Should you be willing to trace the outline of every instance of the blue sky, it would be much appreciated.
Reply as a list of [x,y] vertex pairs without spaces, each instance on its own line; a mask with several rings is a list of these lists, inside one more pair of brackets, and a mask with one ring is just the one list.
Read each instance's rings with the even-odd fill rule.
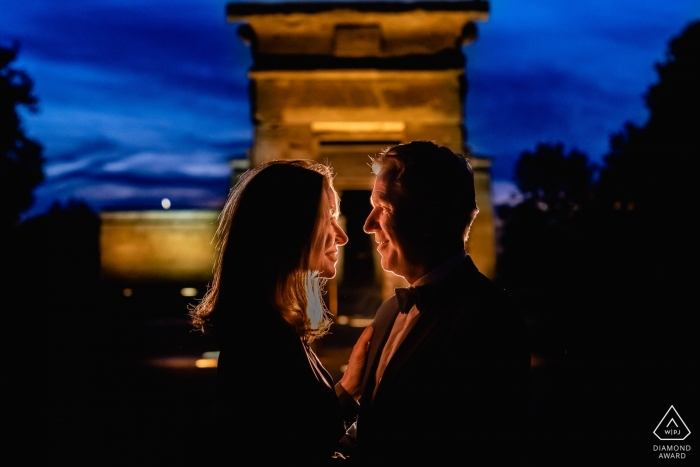
[[[26,70],[34,79],[41,112],[23,115],[26,133],[44,145],[46,181],[35,190],[36,202],[26,215],[44,212],[54,202],[81,198],[97,210],[115,208],[159,209],[161,198],[169,197],[174,208],[220,208],[228,189],[230,170],[227,160],[233,156],[242,157],[252,140],[246,73],[251,64],[250,51],[238,38],[235,25],[225,22],[225,0],[26,0],[0,0],[0,44],[20,44],[20,55],[14,66]],[[696,0],[622,0],[567,2],[556,0],[492,0],[490,21],[479,24],[479,39],[466,48],[469,89],[466,106],[468,142],[475,153],[495,158],[492,172],[497,201],[507,196],[514,163],[523,150],[532,150],[538,142],[560,142],[584,152],[595,162],[600,162],[607,149],[610,134],[620,130],[626,120],[642,124],[647,116],[642,95],[657,78],[652,65],[663,60],[669,39],[679,34],[690,21],[700,18],[700,3]]]

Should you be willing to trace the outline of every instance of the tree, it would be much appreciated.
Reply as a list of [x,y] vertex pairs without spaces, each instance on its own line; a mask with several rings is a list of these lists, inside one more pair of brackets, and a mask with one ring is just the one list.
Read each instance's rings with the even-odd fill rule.
[[[700,153],[700,74],[700,22],[695,21],[670,43],[665,63],[655,65],[659,78],[645,96],[650,118],[642,127],[630,124],[611,138],[611,147],[596,183],[590,166],[579,157],[565,156],[562,147],[539,146],[534,153],[526,152],[518,160],[516,181],[526,197],[521,204],[498,210],[505,223],[499,272],[508,286],[526,290],[515,290],[526,307],[533,350],[556,356],[551,340],[562,339],[562,348],[567,349],[563,374],[569,383],[556,389],[565,395],[563,404],[543,400],[557,416],[539,423],[566,429],[567,451],[579,454],[601,435],[590,430],[586,421],[603,419],[614,412],[630,426],[646,423],[640,415],[638,404],[626,403],[634,393],[638,400],[679,400],[690,406],[698,394],[698,384],[687,369],[696,363],[697,345],[694,302],[695,298],[696,200],[696,160]],[[551,366],[546,372],[557,374]]]
[[563,277],[562,268],[568,269],[579,242],[579,221],[582,208],[588,199],[595,169],[586,156],[573,149],[566,154],[562,144],[539,144],[534,152],[524,151],[517,162],[515,180],[525,199],[516,206],[502,206],[498,208],[499,217],[507,224],[500,242],[503,249],[499,262],[499,276],[506,284],[531,287],[547,284],[558,284]]
[[636,211],[640,217],[650,220],[658,216],[687,217],[687,211],[694,198],[695,173],[692,169],[700,152],[700,88],[698,84],[700,80],[700,21],[695,21],[687,26],[681,34],[670,41],[665,63],[655,65],[660,80],[651,86],[646,96],[646,104],[649,111],[648,121],[641,127],[628,123],[622,131],[611,138],[611,149],[605,160],[597,195],[602,207],[617,210]]
[[32,94],[33,82],[26,72],[12,68],[11,63],[17,58],[18,48],[16,44],[13,48],[0,47],[0,231],[5,232],[17,222],[21,213],[33,204],[32,190],[43,180],[42,162],[42,145],[26,137],[20,119],[18,108],[22,107],[32,112],[37,110],[37,98]]
[[652,85],[645,98],[650,117],[642,127],[627,123],[622,131],[611,138],[611,149],[605,160],[595,195],[600,224],[615,234],[599,240],[601,250],[617,257],[619,274],[628,277],[628,282],[652,282],[655,288],[661,287],[659,281],[675,281],[674,287],[680,287],[678,281],[683,280],[686,260],[696,251],[695,224],[697,172],[695,167],[700,151],[700,86],[700,20],[691,23],[676,37],[671,40],[663,63],[657,63],[658,82]]
[[[95,290],[98,282],[100,269],[100,217],[81,201],[71,200],[63,205],[55,203],[48,212],[28,219],[15,227],[15,240],[12,254],[16,258],[13,273],[14,279],[18,279],[15,290],[25,289],[21,295],[26,306],[34,297],[41,302],[47,297],[62,303],[72,303],[60,312],[65,317],[79,313],[84,305],[91,309],[90,300],[72,300],[75,296],[75,291],[79,290],[83,299],[91,295]],[[55,306],[44,311],[39,305],[34,312],[35,315],[55,312]]]
[[595,264],[596,273],[588,278],[578,277],[583,285],[587,279],[592,287],[614,293],[624,290],[634,296],[636,289],[656,287],[659,281],[677,280],[685,259],[692,255],[696,240],[692,237],[697,206],[695,161],[700,153],[700,59],[700,20],[687,26],[678,37],[671,39],[664,63],[655,65],[659,78],[645,96],[650,118],[642,127],[627,123],[621,132],[611,137],[610,151],[605,157],[598,181],[594,183],[595,167],[588,164],[584,155],[573,151],[566,156],[561,145],[539,145],[534,153],[524,151],[516,165],[516,181],[526,198],[519,206],[499,208],[499,214],[506,224],[501,243],[503,251],[499,260],[499,275],[505,283],[531,287],[537,284],[555,286],[566,279],[566,274],[584,270]]

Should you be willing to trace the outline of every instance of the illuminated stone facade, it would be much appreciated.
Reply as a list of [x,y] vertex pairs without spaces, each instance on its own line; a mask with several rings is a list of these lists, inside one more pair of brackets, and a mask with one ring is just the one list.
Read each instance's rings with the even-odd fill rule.
[[154,282],[171,282],[187,284],[208,283],[211,279],[215,248],[213,240],[218,223],[218,211],[183,211],[129,211],[101,213],[101,230],[100,239],[101,261],[101,273],[104,280],[113,281],[127,285]]
[[[375,178],[368,165],[369,156],[388,146],[415,140],[433,140],[458,152],[465,152],[464,101],[466,92],[465,63],[462,47],[476,39],[476,22],[488,19],[488,3],[481,1],[460,2],[368,3],[282,3],[278,4],[242,3],[228,4],[228,21],[242,23],[238,35],[252,47],[253,63],[250,74],[252,117],[254,124],[254,142],[249,154],[251,165],[257,165],[269,159],[304,158],[330,162],[337,174],[335,183],[338,190],[371,190]],[[477,200],[481,211],[473,227],[468,249],[478,267],[491,278],[495,275],[495,243],[488,160],[469,156],[476,175]],[[406,284],[391,275],[382,273],[383,297],[391,295],[394,286]]]
[[[415,140],[433,140],[460,152],[465,150],[464,101],[466,90],[464,46],[476,38],[475,22],[488,19],[488,2],[477,1],[462,2],[229,4],[228,21],[241,23],[239,34],[250,45],[254,60],[250,75],[252,117],[254,124],[254,143],[248,155],[253,166],[272,158],[300,158],[327,161],[335,168],[335,185],[345,196],[356,190],[371,190],[374,180],[367,158],[385,147]],[[101,253],[103,279],[126,284],[149,282],[205,283],[211,279],[217,212],[204,211],[102,212]],[[341,254],[337,279],[328,284],[330,308],[335,312],[350,304],[346,314],[372,314],[376,308],[367,291],[373,287],[382,298],[392,294],[394,286],[406,284],[391,274],[382,271],[376,251],[359,228],[359,237],[350,240],[354,245],[367,239],[366,256],[369,266],[361,271],[377,282],[369,288],[352,289],[344,265],[351,266],[349,256]],[[476,175],[477,200],[480,208],[467,248],[477,265],[487,276],[495,276],[495,243],[488,160],[469,156]],[[360,214],[358,219],[340,219],[351,230],[365,219]],[[370,193],[356,192],[366,201]],[[349,243],[342,252],[354,249]],[[346,288],[339,298],[338,288]]]

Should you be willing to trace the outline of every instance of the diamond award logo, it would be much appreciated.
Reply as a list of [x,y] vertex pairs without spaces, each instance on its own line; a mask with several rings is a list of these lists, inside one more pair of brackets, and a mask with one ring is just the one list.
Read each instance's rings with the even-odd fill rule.
[[654,433],[659,440],[670,441],[676,441],[685,440],[690,433],[690,431],[676,410],[673,405],[668,410],[660,422],[655,429]]

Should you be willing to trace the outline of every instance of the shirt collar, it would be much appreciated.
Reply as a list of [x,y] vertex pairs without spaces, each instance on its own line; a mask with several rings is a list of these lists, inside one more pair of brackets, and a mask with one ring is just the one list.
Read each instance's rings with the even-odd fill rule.
[[415,283],[411,284],[412,287],[416,287],[428,284],[441,282],[447,278],[462,262],[468,255],[466,251],[462,251],[447,260],[424,276],[418,279]]

